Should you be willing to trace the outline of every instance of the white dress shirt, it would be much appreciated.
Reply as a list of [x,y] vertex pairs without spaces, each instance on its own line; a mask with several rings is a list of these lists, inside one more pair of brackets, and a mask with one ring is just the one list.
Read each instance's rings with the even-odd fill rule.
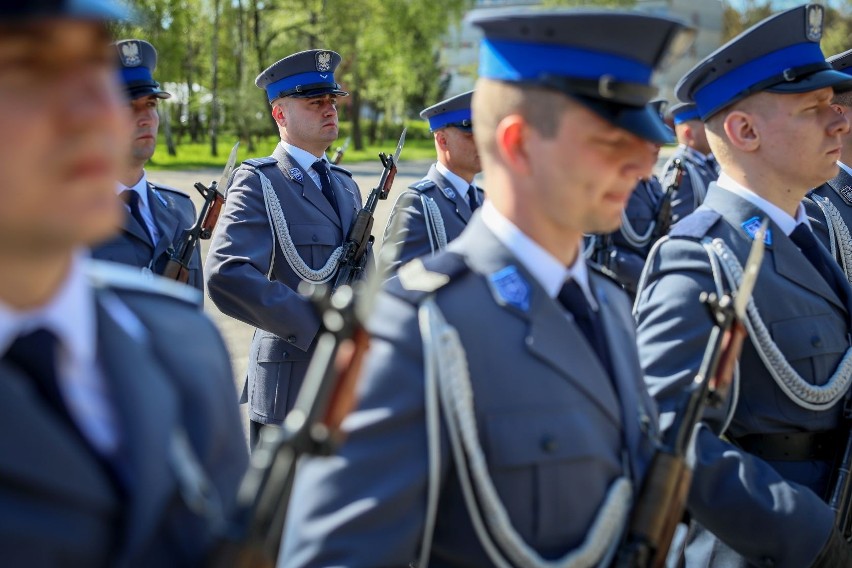
[[725,173],[723,171],[717,181],[717,186],[722,189],[728,191],[737,195],[751,203],[766,213],[773,222],[783,231],[785,235],[789,236],[798,224],[805,223],[810,229],[810,224],[807,218],[803,205],[799,202],[795,218],[793,217],[772,203],[737,182]]
[[598,305],[590,289],[588,270],[579,243],[575,262],[569,267],[565,267],[561,262],[523,232],[496,209],[490,201],[486,200],[481,209],[482,220],[498,239],[519,261],[540,284],[551,298],[556,298],[565,282],[572,278],[578,283],[592,309],[597,311]]
[[56,335],[58,345],[56,357],[58,386],[69,413],[88,441],[102,454],[109,455],[117,449],[119,440],[118,426],[110,397],[109,386],[97,360],[97,333],[95,296],[84,271],[85,255],[81,251],[75,255],[68,275],[53,298],[45,305],[34,310],[18,311],[0,301],[0,354],[4,354],[16,338],[41,328],[46,329]]

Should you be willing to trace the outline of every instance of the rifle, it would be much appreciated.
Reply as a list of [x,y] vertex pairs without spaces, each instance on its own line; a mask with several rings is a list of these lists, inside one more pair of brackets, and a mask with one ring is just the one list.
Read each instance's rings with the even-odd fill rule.
[[674,169],[666,179],[666,189],[657,214],[653,235],[653,241],[657,240],[668,233],[672,223],[672,200],[675,194],[678,190],[684,176],[685,168],[681,158],[676,158],[673,162]]
[[335,165],[339,165],[342,159],[344,154],[348,147],[350,142],[350,137],[347,137],[342,145],[337,148],[334,156],[332,162]]
[[754,239],[739,289],[733,295],[725,294],[720,298],[702,291],[700,300],[708,309],[714,323],[699,370],[691,387],[686,393],[676,414],[674,422],[664,435],[661,446],[655,453],[632,511],[625,541],[619,548],[613,566],[619,568],[663,568],[677,525],[682,519],[686,506],[686,500],[692,477],[691,467],[686,458],[689,447],[694,443],[695,432],[706,406],[720,406],[728,389],[746,332],[743,323],[748,302],[755,284],[764,249],[764,238],[769,220],[764,220]]
[[225,195],[219,188],[226,185],[231,172],[235,164],[239,142],[237,142],[232,149],[227,163],[219,182],[214,181],[208,188],[198,181],[194,185],[204,200],[196,223],[190,228],[185,230],[176,245],[163,272],[164,277],[187,283],[189,279],[189,264],[199,244],[199,240],[211,238],[225,200]]
[[835,513],[835,526],[847,542],[852,542],[852,476],[850,472],[852,468],[852,405],[852,401],[847,398],[844,410],[843,423],[849,432],[844,449],[833,475],[830,493],[829,505]]
[[328,287],[301,283],[300,292],[307,294],[319,311],[322,324],[316,347],[294,407],[286,417],[282,427],[264,427],[237,495],[237,510],[228,530],[207,560],[209,568],[273,568],[276,563],[298,461],[302,455],[331,455],[342,441],[340,425],[355,403],[355,387],[365,353],[369,346],[369,337],[363,326],[383,280],[382,275],[397,251],[393,244],[384,244],[381,254],[382,267],[365,282],[340,287],[332,292]]
[[403,128],[394,156],[389,156],[380,152],[379,157],[384,168],[378,185],[372,189],[363,208],[359,211],[348,233],[339,262],[338,269],[333,286],[333,290],[344,285],[349,285],[359,277],[364,270],[375,237],[371,234],[375,210],[379,200],[387,199],[392,186],[397,169],[397,162],[405,141],[407,128]]

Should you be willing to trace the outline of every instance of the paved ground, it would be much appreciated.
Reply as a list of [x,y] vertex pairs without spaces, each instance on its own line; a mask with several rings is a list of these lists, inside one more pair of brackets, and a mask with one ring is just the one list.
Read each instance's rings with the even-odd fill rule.
[[[222,314],[209,299],[205,298],[205,309],[220,329],[226,341],[232,360],[236,387],[241,388],[247,365],[247,355],[253,328]],[[430,165],[430,161],[401,161],[391,195],[386,201],[380,202],[377,208],[374,232],[379,242],[391,208],[399,191],[424,176]],[[207,169],[190,171],[163,171],[151,172],[151,179],[190,192],[196,205],[200,206],[201,198],[192,186],[198,181],[208,184],[221,175],[221,171]],[[342,164],[351,171],[365,197],[378,182],[382,170],[378,158],[373,162]],[[664,148],[658,163],[658,169],[671,152],[671,148]],[[202,241],[202,259],[206,258],[209,241]]]

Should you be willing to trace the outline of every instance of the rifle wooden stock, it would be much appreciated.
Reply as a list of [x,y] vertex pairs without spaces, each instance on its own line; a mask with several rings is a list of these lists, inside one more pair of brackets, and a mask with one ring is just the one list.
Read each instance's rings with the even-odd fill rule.
[[311,292],[312,300],[321,312],[323,327],[294,408],[287,416],[282,427],[266,427],[262,429],[259,444],[252,454],[249,468],[238,492],[238,509],[229,531],[214,550],[207,566],[218,568],[237,566],[243,568],[258,568],[275,565],[279,550],[298,460],[303,455],[329,455],[342,443],[341,423],[355,405],[355,388],[364,356],[369,346],[369,336],[355,317],[354,296],[350,287],[338,289],[331,297],[325,287],[314,287]]
[[653,457],[632,511],[624,544],[620,547],[613,566],[617,568],[662,568],[665,563],[677,525],[683,518],[693,473],[686,458],[705,407],[720,404],[729,387],[746,332],[744,327],[736,318],[730,295],[717,301],[715,296],[702,293],[701,301],[707,305],[715,324],[711,332],[700,368],[693,385],[682,400],[673,424],[665,433],[661,446]]
[[184,231],[175,246],[172,254],[163,271],[163,276],[187,284],[189,280],[189,264],[197,248],[200,239],[209,239],[212,235],[224,202],[224,196],[218,191],[217,182],[213,182],[209,188],[198,182],[193,185],[205,199],[197,219],[192,227]]

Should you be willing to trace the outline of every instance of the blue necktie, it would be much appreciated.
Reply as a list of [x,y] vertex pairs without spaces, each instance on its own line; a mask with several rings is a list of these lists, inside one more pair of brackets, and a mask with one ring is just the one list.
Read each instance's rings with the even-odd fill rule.
[[324,160],[317,160],[311,167],[318,173],[320,180],[322,193],[331,205],[339,218],[339,212],[338,205],[331,186],[329,169]]
[[589,304],[581,288],[574,279],[569,279],[562,287],[557,298],[563,307],[570,312],[581,331],[595,351],[599,359],[611,377],[614,376],[604,331],[599,320]]
[[475,185],[470,185],[468,189],[468,202],[472,213],[479,207],[479,203],[477,198]]
[[154,244],[152,236],[148,228],[140,208],[140,196],[136,191],[128,189],[121,192],[120,196],[129,207],[131,215],[139,224],[142,228],[147,236],[149,241]]

